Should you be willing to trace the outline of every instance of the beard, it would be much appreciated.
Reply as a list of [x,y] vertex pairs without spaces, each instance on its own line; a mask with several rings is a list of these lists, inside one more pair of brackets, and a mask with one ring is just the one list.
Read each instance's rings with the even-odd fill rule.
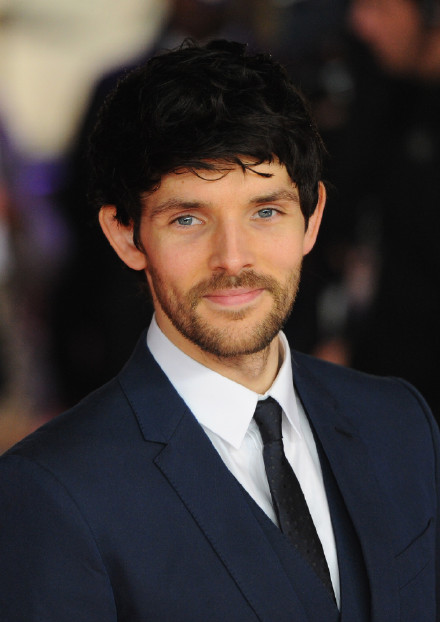
[[[150,265],[149,270],[152,292],[163,311],[176,329],[187,339],[206,352],[219,358],[229,358],[254,354],[266,349],[284,325],[292,310],[298,289],[301,269],[292,270],[283,285],[275,279],[266,275],[260,275],[250,269],[237,276],[230,276],[226,274],[218,274],[192,287],[187,293],[178,293],[167,285],[155,269]],[[252,307],[237,310],[223,309],[216,312],[221,319],[226,321],[223,327],[203,318],[198,309],[200,303],[205,295],[222,290],[242,287],[263,290],[272,297],[272,307],[260,321],[246,321],[253,313]]]

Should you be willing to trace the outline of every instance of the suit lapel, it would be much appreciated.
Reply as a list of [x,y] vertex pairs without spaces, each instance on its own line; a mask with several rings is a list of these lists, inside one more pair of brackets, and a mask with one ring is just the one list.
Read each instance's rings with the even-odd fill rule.
[[397,622],[399,618],[399,598],[394,554],[391,547],[392,537],[392,527],[388,519],[388,509],[385,498],[375,477],[370,455],[358,433],[355,423],[355,412],[344,413],[342,408],[331,394],[324,388],[319,380],[302,364],[302,357],[294,358],[293,371],[296,388],[309,418],[328,459],[361,544],[369,580],[372,599],[371,615],[374,622]]
[[279,560],[249,506],[241,488],[225,466],[203,431],[189,412],[181,421],[172,439],[157,458],[156,463],[167,478],[225,566],[248,602],[260,620],[269,622],[278,621],[305,620],[305,615]]
[[263,622],[291,622],[292,618],[297,622],[307,622],[308,618],[278,558],[250,507],[240,486],[225,466],[203,430],[154,360],[145,345],[144,335],[130,360],[119,376],[120,384],[136,415],[145,440],[163,443],[164,447],[154,461],[190,513],[228,571],[259,620]]

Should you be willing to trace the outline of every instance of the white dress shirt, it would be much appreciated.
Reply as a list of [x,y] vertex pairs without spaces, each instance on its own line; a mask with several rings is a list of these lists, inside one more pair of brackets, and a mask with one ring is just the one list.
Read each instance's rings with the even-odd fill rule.
[[278,523],[273,507],[263,459],[263,445],[260,433],[253,417],[257,401],[270,396],[279,403],[283,411],[282,424],[283,440],[285,453],[300,483],[325,554],[338,606],[340,602],[340,587],[336,547],[317,449],[308,420],[294,389],[289,343],[283,333],[279,335],[283,349],[283,362],[276,378],[267,392],[261,395],[213,371],[191,358],[173,344],[162,332],[153,316],[147,335],[147,344],[153,356],[168,378],[201,425],[227,467],[243,487],[273,522]]

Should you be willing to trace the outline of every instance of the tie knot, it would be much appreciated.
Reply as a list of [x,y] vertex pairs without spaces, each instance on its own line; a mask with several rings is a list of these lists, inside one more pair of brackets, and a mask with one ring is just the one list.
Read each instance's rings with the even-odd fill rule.
[[282,410],[278,402],[271,397],[267,398],[267,399],[258,401],[255,412],[254,418],[259,428],[264,445],[265,444],[276,441],[280,441],[282,438]]

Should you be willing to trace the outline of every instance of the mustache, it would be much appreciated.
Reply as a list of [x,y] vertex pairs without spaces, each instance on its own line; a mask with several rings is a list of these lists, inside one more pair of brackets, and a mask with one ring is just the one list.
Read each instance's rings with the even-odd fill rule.
[[239,275],[233,276],[223,273],[215,274],[210,278],[197,284],[190,289],[189,294],[192,305],[196,305],[198,300],[205,295],[214,293],[215,291],[245,287],[246,288],[265,289],[273,294],[277,294],[281,288],[279,284],[273,277],[259,274],[252,270],[241,272]]

